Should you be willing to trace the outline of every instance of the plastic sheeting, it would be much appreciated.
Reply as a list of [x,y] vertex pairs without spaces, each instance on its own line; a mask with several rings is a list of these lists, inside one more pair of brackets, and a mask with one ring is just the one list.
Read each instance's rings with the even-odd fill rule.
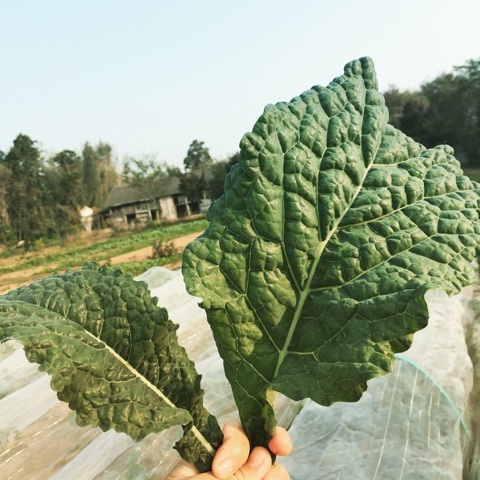
[[[58,401],[54,392],[49,388],[49,376],[38,371],[37,365],[28,363],[19,344],[8,342],[0,345],[0,479],[55,479],[59,480],[122,479],[163,479],[179,460],[178,454],[172,447],[181,435],[181,427],[176,427],[157,435],[151,435],[136,444],[128,436],[111,431],[102,433],[100,429],[76,426],[73,414],[66,405]],[[178,332],[179,340],[196,363],[197,369],[204,377],[202,384],[206,391],[205,404],[221,421],[236,418],[236,412],[230,390],[223,373],[223,369],[203,310],[198,307],[198,299],[187,295],[180,271],[173,272],[156,266],[136,279],[149,283],[152,295],[160,298],[159,305],[167,309],[172,320],[180,325]]]
[[366,480],[413,479],[417,480],[448,479],[462,479],[463,451],[468,446],[469,438],[462,423],[473,381],[472,365],[467,350],[462,322],[463,308],[460,295],[449,299],[443,291],[434,291],[427,294],[430,313],[429,325],[415,335],[412,347],[397,357],[393,373],[387,377],[372,379],[366,392],[357,403],[337,403],[327,408],[309,402],[296,418],[290,430],[295,451],[291,458],[278,460],[289,470],[293,480],[310,479]]
[[[287,459],[278,460],[286,465],[294,480],[335,479],[460,479],[462,470],[462,449],[468,440],[460,423],[472,382],[472,367],[466,350],[462,324],[462,305],[459,297],[449,298],[435,291],[429,298],[431,317],[429,327],[415,335],[414,346],[398,360],[393,374],[388,377],[370,381],[368,390],[359,402],[351,404],[339,403],[327,408],[308,402],[295,420],[290,430],[294,445],[294,453]],[[0,346],[0,479],[106,479],[163,479],[178,460],[178,455],[171,447],[180,435],[180,428],[176,427],[158,435],[150,435],[141,442],[135,443],[124,434],[77,427],[67,406],[58,401],[48,385],[48,377],[26,361],[21,348],[9,342]],[[186,294],[180,272],[172,272],[156,267],[139,278],[148,282],[160,305],[168,308],[171,319],[180,324],[179,338],[203,375],[206,406],[222,421],[236,417],[236,410],[203,310],[198,307],[198,300]],[[282,422],[287,422],[296,408],[280,396],[277,409]]]

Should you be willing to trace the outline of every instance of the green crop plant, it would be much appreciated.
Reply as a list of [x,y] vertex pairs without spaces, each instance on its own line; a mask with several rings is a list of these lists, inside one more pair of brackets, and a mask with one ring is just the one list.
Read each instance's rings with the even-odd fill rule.
[[[209,208],[207,230],[184,250],[182,271],[188,292],[202,299],[244,427],[253,445],[266,445],[276,423],[273,408],[277,391],[295,400],[309,398],[323,405],[360,399],[370,378],[388,374],[393,369],[394,355],[409,348],[414,333],[428,324],[428,310],[424,297],[428,289],[442,289],[453,295],[476,278],[470,262],[480,253],[479,185],[464,176],[450,146],[427,149],[388,124],[388,112],[378,88],[373,63],[368,57],[347,63],[343,74],[326,87],[316,86],[290,101],[268,106],[251,131],[242,138],[240,160],[226,178],[224,195]],[[175,326],[144,285],[110,267],[87,263],[81,270],[55,274],[0,297],[0,340],[15,339],[23,343],[27,358],[52,375],[51,388],[76,411],[78,423],[126,432],[136,440],[174,425],[184,425],[184,435],[175,446],[183,457],[205,471],[223,438],[216,419],[203,407],[200,380],[184,349],[178,345]]]

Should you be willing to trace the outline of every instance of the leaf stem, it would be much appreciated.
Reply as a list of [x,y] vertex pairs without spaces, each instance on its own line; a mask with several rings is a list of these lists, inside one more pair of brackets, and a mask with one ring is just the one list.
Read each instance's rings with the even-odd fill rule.
[[280,350],[274,374],[274,379],[278,374],[281,366],[287,354],[295,330],[308,295],[312,292],[310,287],[317,267],[320,261],[321,255],[328,243],[336,232],[339,225],[360,192],[363,184],[368,173],[374,164],[376,156],[376,151],[369,166],[368,164],[365,169],[362,180],[357,187],[342,215],[335,220],[330,230],[323,241],[317,246],[317,248],[314,260],[310,268],[310,271],[303,290],[301,290],[295,313],[282,349]]
[[102,344],[109,352],[113,356],[128,370],[148,387],[152,390],[169,406],[173,408],[177,408],[173,402],[159,389],[146,378],[142,375],[127,361],[122,357],[112,348],[107,344],[84,328],[84,332]]
[[214,456],[216,452],[215,448],[211,445],[201,432],[199,431],[195,425],[194,424],[191,428],[192,433],[193,433],[208,453]]
[[[107,344],[87,330],[84,330],[87,334],[103,345],[119,362],[148,387],[154,391],[166,404],[173,408],[180,409],[159,389],[135,369],[122,357]],[[195,425],[192,424],[191,431],[208,453],[214,456],[216,451],[212,445],[198,429]]]

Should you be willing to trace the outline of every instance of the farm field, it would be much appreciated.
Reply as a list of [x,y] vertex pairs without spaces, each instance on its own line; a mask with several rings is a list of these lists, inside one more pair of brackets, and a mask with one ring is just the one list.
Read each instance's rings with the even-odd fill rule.
[[[186,245],[204,231],[208,222],[202,218],[196,217],[190,221],[159,226],[155,228],[117,232],[110,229],[106,229],[89,232],[80,232],[63,243],[41,247],[26,253],[19,249],[13,250],[0,249],[0,295],[57,271],[63,271],[69,268],[80,268],[86,261],[94,261],[103,264],[117,265],[125,272],[137,275],[154,266],[164,266],[170,269],[180,269],[181,253]],[[161,258],[153,259],[153,244],[159,241],[172,242],[177,253]]]

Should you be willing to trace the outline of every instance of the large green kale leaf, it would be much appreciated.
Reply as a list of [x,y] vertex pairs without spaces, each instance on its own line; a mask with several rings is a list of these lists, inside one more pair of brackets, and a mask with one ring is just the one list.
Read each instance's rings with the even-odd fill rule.
[[200,387],[200,378],[185,351],[177,342],[176,330],[178,326],[169,320],[167,310],[156,307],[157,299],[151,297],[145,283],[134,281],[130,275],[123,275],[121,270],[91,263],[84,266],[81,270],[52,275],[0,297],[0,341],[14,339],[22,343],[29,361],[39,363],[41,368],[52,376],[51,385],[60,400],[67,402],[76,413],[76,420],[79,425],[99,426],[102,430],[114,429],[128,434],[135,440],[140,440],[150,433],[156,433],[174,425],[184,425],[184,436],[175,446],[184,458],[204,470],[209,468],[215,451],[222,442],[222,434],[215,419],[203,407],[203,391]]
[[470,265],[480,246],[480,229],[478,223],[479,185],[464,176],[450,146],[427,149],[388,124],[388,112],[378,88],[372,60],[365,58],[347,64],[343,74],[326,87],[317,86],[286,103],[268,106],[253,128],[241,141],[240,160],[227,177],[224,194],[208,211],[209,229],[189,245],[184,253],[183,272],[188,292],[202,299],[245,428],[256,444],[266,441],[255,433],[261,427],[271,434],[275,422],[272,409],[274,390],[297,400],[308,397],[325,406],[337,401],[355,401],[363,394],[369,379],[392,371],[395,353],[409,348],[413,333],[426,326],[429,313],[424,298],[426,290],[439,288],[453,294],[475,279]]

